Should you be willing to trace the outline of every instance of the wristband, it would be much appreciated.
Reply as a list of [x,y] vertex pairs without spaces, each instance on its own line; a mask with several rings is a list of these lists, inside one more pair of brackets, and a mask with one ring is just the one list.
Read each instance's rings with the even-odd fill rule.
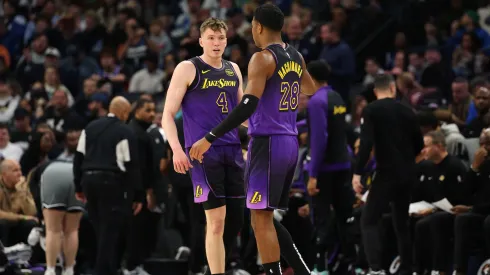
[[212,143],[218,138],[211,132],[209,132],[209,133],[205,135],[205,139],[210,143]]

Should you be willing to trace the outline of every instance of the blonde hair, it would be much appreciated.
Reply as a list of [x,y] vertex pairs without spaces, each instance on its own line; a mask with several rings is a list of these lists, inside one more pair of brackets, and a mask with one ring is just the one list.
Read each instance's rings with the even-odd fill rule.
[[228,28],[227,24],[224,21],[217,18],[212,17],[207,19],[201,24],[200,29],[201,36],[208,28],[214,31],[226,30],[225,31],[225,33],[228,29]]

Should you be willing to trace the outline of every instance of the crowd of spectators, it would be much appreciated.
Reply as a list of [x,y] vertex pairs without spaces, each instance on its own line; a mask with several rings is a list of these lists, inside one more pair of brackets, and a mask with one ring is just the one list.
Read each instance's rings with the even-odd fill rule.
[[[490,1],[454,0],[413,1],[353,0],[275,0],[286,16],[283,39],[303,55],[306,62],[319,59],[326,60],[332,69],[329,84],[341,95],[349,107],[348,123],[349,145],[354,153],[357,149],[363,108],[373,99],[372,82],[376,74],[387,73],[395,75],[399,99],[417,113],[426,143],[414,192],[414,202],[435,200],[428,181],[438,181],[448,201],[455,207],[452,214],[442,211],[413,213],[414,272],[449,272],[454,266],[460,274],[468,273],[469,254],[481,255],[482,259],[490,257],[490,233],[484,233],[484,221],[490,214],[486,200],[490,195],[490,161],[487,156],[490,144],[490,111]],[[40,224],[38,184],[35,171],[40,164],[53,159],[72,160],[81,131],[89,122],[108,114],[108,104],[115,95],[122,95],[133,101],[142,96],[154,99],[156,107],[155,125],[159,126],[166,90],[177,62],[202,54],[199,44],[199,23],[212,16],[225,20],[228,24],[225,58],[238,64],[246,81],[248,60],[257,49],[251,38],[250,23],[254,8],[265,1],[257,0],[103,0],[98,1],[38,0],[3,0],[0,13],[0,153],[2,158],[15,160],[19,165],[0,165],[0,238],[6,247],[25,241],[31,229]],[[196,220],[203,219],[202,209],[192,204],[192,188],[187,178],[175,174],[170,161],[162,168],[169,182],[167,208],[155,218],[166,217],[151,230],[153,241],[149,241],[148,254],[172,258],[186,250],[177,247],[191,247],[189,270],[195,274],[201,273],[206,260],[202,248],[194,242],[204,242],[204,237],[192,232]],[[308,176],[302,166],[307,163],[308,132],[304,122],[308,97],[301,94],[298,117],[300,155],[288,212],[276,215],[290,231],[307,264],[314,270],[315,258],[312,239],[316,232],[310,217],[308,194],[305,187]],[[360,245],[358,218],[364,200],[349,193],[355,200],[349,225],[348,240],[339,249],[335,225],[329,233],[329,261],[332,272],[351,270],[361,273],[367,268],[361,247],[352,255],[344,245]],[[233,260],[236,266],[255,274],[259,271],[250,226],[246,223],[241,235],[240,247]],[[95,241],[86,217],[80,231],[81,255],[78,263],[89,269]],[[396,249],[387,244],[387,263],[396,256]],[[385,237],[389,239],[391,225],[383,223],[388,232]],[[363,180],[368,186],[372,178],[370,173]],[[366,171],[373,171],[375,158]],[[247,138],[245,134],[243,141],[245,151]]]

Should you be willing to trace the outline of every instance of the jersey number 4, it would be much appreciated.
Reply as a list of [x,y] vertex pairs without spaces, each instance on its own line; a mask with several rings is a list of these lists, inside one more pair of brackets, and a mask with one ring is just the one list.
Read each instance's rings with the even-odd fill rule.
[[288,111],[292,110],[292,111],[296,110],[298,106],[299,100],[300,85],[298,81],[296,81],[291,84],[288,82],[282,82],[281,85],[281,92],[282,96],[279,105],[279,110],[282,111]]
[[228,103],[226,95],[226,92],[221,92],[218,97],[216,101],[216,104],[221,108],[221,112],[224,113],[228,113]]

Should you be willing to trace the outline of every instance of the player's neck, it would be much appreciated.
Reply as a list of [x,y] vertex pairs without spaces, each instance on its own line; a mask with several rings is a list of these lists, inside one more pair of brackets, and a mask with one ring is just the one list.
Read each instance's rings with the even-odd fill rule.
[[448,152],[446,152],[448,151],[444,152],[440,155],[438,159],[433,161],[435,164],[439,164],[440,163],[448,156]]
[[376,95],[378,101],[379,100],[389,98],[393,98],[393,96],[391,94],[387,93],[380,93]]
[[280,35],[278,36],[272,36],[268,37],[267,42],[265,44],[264,49],[271,45],[282,45],[280,46],[285,47],[286,44],[283,41],[281,36]]
[[212,58],[205,55],[201,55],[201,59],[207,64],[215,68],[220,69],[222,66],[222,57],[216,58]]

